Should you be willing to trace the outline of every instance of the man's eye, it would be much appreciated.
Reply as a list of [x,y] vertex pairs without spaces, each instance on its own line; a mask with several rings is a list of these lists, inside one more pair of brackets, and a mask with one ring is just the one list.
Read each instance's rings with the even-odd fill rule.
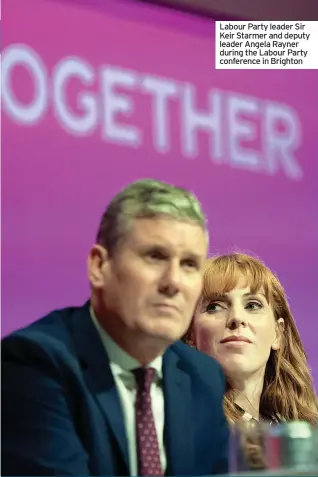
[[165,258],[163,254],[160,252],[156,251],[152,251],[148,253],[147,254],[147,258],[153,261],[159,261],[164,259]]
[[188,268],[193,268],[197,269],[199,267],[198,263],[194,260],[184,260],[182,263],[182,265]]

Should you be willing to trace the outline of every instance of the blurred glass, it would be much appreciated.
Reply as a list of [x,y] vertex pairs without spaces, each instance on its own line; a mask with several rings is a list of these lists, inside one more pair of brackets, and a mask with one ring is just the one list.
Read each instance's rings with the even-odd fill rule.
[[269,424],[262,422],[259,423],[253,420],[254,421],[242,421],[232,426],[231,430],[230,451],[230,468],[231,472],[259,471],[269,468],[266,459],[266,438],[268,431]]
[[267,438],[267,461],[270,469],[285,469],[298,470],[315,467],[316,462],[316,456],[317,448],[315,447],[316,433],[316,429],[307,422],[297,421],[293,421],[270,427]]
[[318,426],[311,426],[308,422],[296,421],[288,422],[279,424],[253,421],[247,422],[242,421],[231,428],[230,454],[230,469],[232,473],[242,472],[271,470],[308,471],[314,471],[318,470]]

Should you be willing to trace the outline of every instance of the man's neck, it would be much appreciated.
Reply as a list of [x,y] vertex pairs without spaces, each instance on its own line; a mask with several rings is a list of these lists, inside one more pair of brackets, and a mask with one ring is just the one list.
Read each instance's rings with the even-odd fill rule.
[[101,318],[101,314],[99,310],[95,309],[91,306],[90,311],[99,324],[114,342],[124,351],[133,358],[140,363],[141,366],[146,366],[158,357],[163,355],[170,344],[161,340],[136,333],[132,333],[131,330],[123,330],[117,322],[115,327],[110,325],[114,324],[109,320],[106,321]]
[[166,350],[167,345],[159,342],[159,344],[157,339],[153,339],[142,336],[136,336],[135,334],[131,338],[116,333],[112,334],[111,330],[106,330],[109,335],[116,344],[121,348],[129,355],[133,358],[140,363],[141,366],[147,366],[158,357],[163,355]]
[[250,414],[255,419],[259,420],[260,416],[259,409],[264,380],[264,370],[260,370],[251,376],[245,377],[240,380],[237,379],[233,380],[233,387],[239,392],[234,402],[239,406],[246,412]]

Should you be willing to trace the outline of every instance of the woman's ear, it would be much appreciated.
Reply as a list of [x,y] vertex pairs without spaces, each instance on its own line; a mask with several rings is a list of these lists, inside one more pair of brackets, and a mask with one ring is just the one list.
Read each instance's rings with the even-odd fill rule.
[[190,325],[188,330],[186,334],[184,335],[183,340],[184,342],[190,346],[195,347],[194,330],[194,328],[195,312],[192,317]]
[[272,349],[276,351],[280,349],[283,337],[284,327],[284,320],[283,318],[279,318],[276,323],[275,338],[275,339],[272,345]]

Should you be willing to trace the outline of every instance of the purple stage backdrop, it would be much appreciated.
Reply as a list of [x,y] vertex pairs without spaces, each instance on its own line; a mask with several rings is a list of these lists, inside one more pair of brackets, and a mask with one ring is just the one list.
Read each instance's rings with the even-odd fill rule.
[[33,321],[54,308],[84,303],[89,293],[86,272],[86,256],[93,241],[100,217],[110,198],[127,183],[141,177],[155,177],[189,188],[197,194],[208,214],[212,253],[240,249],[257,254],[278,274],[286,288],[299,329],[318,383],[316,306],[318,249],[317,216],[317,71],[216,71],[214,67],[214,21],[146,4],[120,0],[87,1],[31,0],[6,0],[3,5],[2,98],[3,206],[2,267],[2,332],[6,334]]

